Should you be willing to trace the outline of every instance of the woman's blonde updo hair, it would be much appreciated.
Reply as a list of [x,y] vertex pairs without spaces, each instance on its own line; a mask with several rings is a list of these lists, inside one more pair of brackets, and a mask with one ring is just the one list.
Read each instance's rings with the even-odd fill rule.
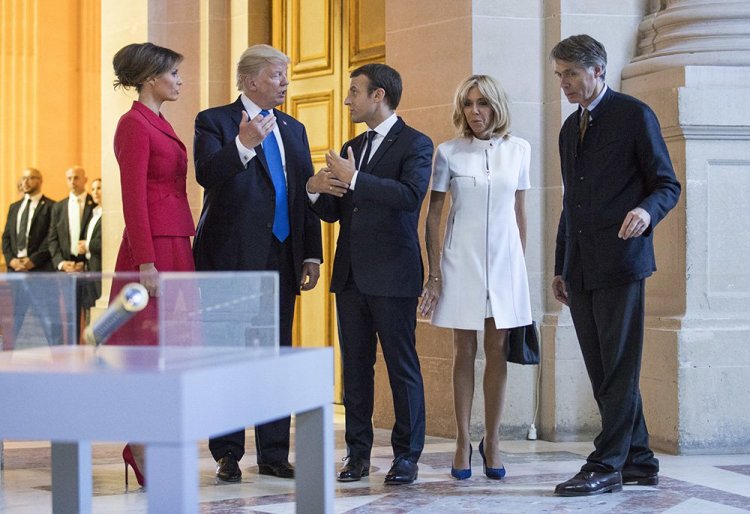
[[472,75],[465,79],[458,87],[454,99],[454,107],[452,121],[458,132],[459,136],[470,137],[475,135],[469,125],[464,114],[464,105],[471,89],[475,87],[488,102],[493,112],[492,119],[490,123],[489,132],[491,136],[507,136],[510,132],[510,110],[507,95],[498,82],[489,75]]
[[113,58],[113,64],[114,72],[117,78],[114,82],[114,88],[135,88],[138,93],[146,81],[169,71],[183,60],[183,56],[175,51],[149,43],[134,43],[124,47],[117,52]]

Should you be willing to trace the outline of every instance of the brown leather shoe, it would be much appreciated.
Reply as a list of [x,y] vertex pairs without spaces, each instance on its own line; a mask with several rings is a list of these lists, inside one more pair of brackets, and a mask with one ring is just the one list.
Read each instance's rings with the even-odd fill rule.
[[265,464],[258,464],[258,470],[259,474],[264,475],[275,476],[280,478],[293,479],[295,476],[295,470],[292,464],[285,460],[280,462]]
[[619,471],[609,472],[601,472],[581,471],[571,479],[556,486],[554,494],[560,496],[583,496],[620,491],[622,490],[622,478]]

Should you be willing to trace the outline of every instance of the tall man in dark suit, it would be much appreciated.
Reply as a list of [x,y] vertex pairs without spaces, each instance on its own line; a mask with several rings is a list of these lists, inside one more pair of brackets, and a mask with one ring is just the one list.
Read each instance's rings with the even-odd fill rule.
[[417,477],[417,462],[423,449],[425,432],[424,391],[415,338],[417,300],[421,292],[423,270],[417,227],[420,210],[430,179],[433,145],[428,137],[408,126],[395,114],[402,92],[401,78],[397,71],[384,64],[368,64],[353,71],[345,104],[349,106],[352,122],[365,122],[370,130],[345,144],[340,155],[332,151],[327,155],[327,167],[308,181],[307,189],[315,211],[326,221],[341,223],[330,289],[336,296],[343,364],[348,460],[338,473],[338,481],[356,481],[369,474],[370,456],[373,440],[374,367],[378,337],[387,366],[395,412],[392,444],[395,460],[385,479],[386,484],[411,484]]
[[[320,222],[308,207],[304,187],[313,170],[308,141],[304,126],[292,117],[273,108],[284,103],[288,84],[287,76],[288,56],[267,45],[255,45],[243,52],[237,67],[237,87],[242,93],[234,103],[198,113],[195,124],[194,155],[197,180],[204,188],[204,203],[194,243],[196,270],[270,270],[279,272],[280,328],[280,345],[290,346],[295,299],[300,290],[310,290],[317,284],[322,256]],[[255,430],[259,473],[293,479],[294,469],[288,461],[290,417],[258,426]],[[209,440],[209,447],[218,464],[217,476],[220,480],[234,482],[242,479],[238,461],[244,454],[244,430]],[[280,387],[294,377],[279,377]],[[252,394],[239,390],[237,394]]]
[[[43,272],[53,271],[48,244],[48,237],[53,201],[41,193],[43,178],[38,169],[28,168],[22,174],[21,185],[24,197],[10,206],[2,239],[2,248],[8,271],[12,273]],[[11,286],[7,291],[12,293],[6,305],[4,297],[1,315],[4,335],[3,342],[4,349],[11,349],[30,307],[34,306],[43,328],[48,342],[54,345],[58,340],[59,332],[54,329],[59,320],[49,316],[52,312],[48,291],[43,291],[44,284],[32,280],[28,284],[11,282]]]
[[[53,267],[60,272],[73,273],[85,271],[85,252],[80,249],[80,242],[85,240],[88,223],[92,216],[95,204],[91,195],[86,192],[87,177],[84,169],[80,166],[72,166],[66,172],[66,182],[70,192],[68,197],[56,203],[52,208],[49,235],[49,246]],[[75,338],[80,337],[82,320],[84,309],[82,297],[83,289],[83,283],[78,283],[76,289]]]
[[565,496],[587,495],[621,490],[623,484],[657,485],[658,481],[658,462],[650,448],[639,388],[639,379],[644,330],[644,280],[655,271],[653,229],[677,203],[680,189],[656,116],[648,106],[636,99],[614,91],[605,85],[606,51],[600,43],[585,34],[562,40],[551,52],[555,73],[569,102],[579,104],[578,110],[566,119],[560,131],[559,146],[564,188],[563,208],[558,228],[553,293],[558,300],[569,306],[587,370],[601,417],[602,429],[594,441],[595,448],[578,474],[556,487],[555,494]]

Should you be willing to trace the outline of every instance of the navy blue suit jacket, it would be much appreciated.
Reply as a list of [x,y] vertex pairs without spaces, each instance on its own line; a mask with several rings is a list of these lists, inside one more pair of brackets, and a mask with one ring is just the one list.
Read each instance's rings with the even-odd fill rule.
[[[579,128],[580,109],[567,118],[560,131],[559,146],[564,189],[563,208],[558,227],[555,262],[555,275],[561,275],[571,288],[588,290],[616,286],[648,277],[656,270],[652,230],[677,203],[681,188],[676,178],[657,118],[651,109],[641,101],[608,88],[599,104],[591,112],[591,119],[583,142],[579,144]],[[639,206],[651,215],[651,224],[642,236],[624,240],[618,238],[618,232],[628,212]]]
[[[421,293],[423,282],[423,268],[417,227],[421,205],[426,193],[430,179],[433,149],[432,141],[425,135],[408,126],[399,118],[370,159],[366,171],[358,174],[354,189],[340,198],[322,193],[312,208],[327,222],[341,222],[331,281],[331,292],[340,292],[346,283],[350,269],[359,291],[368,295],[395,297],[418,297]],[[346,157],[348,146],[352,147],[358,163],[366,142],[365,134],[360,135],[344,145],[340,154]]]
[[[197,270],[266,270],[268,264],[275,207],[275,192],[261,144],[255,147],[256,155],[245,167],[241,161],[235,142],[244,108],[240,98],[233,103],[199,112],[195,122],[194,155],[197,182],[204,187],[204,202],[194,241],[194,256]],[[322,259],[320,220],[308,207],[305,185],[313,170],[308,141],[304,126],[292,117],[274,109],[282,140],[284,144],[290,225],[290,238],[295,275],[294,280],[298,291],[304,259]]]

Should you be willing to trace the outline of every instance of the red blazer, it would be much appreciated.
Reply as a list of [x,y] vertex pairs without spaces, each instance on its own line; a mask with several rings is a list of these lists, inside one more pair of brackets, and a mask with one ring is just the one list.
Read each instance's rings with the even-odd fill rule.
[[187,161],[186,148],[175,133],[172,127],[161,114],[157,115],[142,103],[134,101],[131,109],[120,118],[114,137],[114,150],[119,165],[125,225],[124,240],[130,245],[130,254],[136,266],[143,263],[156,261],[152,236],[193,236],[195,232],[186,192]]

